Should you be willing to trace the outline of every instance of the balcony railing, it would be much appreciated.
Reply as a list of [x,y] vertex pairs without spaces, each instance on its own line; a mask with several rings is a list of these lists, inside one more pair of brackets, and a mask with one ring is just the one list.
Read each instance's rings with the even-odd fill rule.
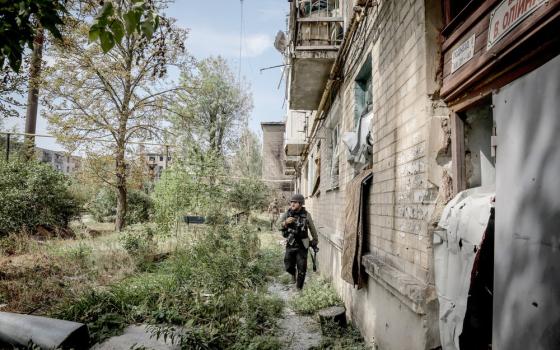
[[298,0],[293,2],[292,13],[292,38],[294,42],[295,50],[322,50],[337,49],[341,43],[343,38],[343,20],[340,7],[339,0]]

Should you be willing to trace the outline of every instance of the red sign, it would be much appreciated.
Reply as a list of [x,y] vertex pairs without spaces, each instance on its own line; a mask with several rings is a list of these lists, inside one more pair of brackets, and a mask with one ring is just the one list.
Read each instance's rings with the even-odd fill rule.
[[543,4],[548,0],[504,0],[494,9],[490,15],[490,21],[488,34],[487,51],[510,31]]

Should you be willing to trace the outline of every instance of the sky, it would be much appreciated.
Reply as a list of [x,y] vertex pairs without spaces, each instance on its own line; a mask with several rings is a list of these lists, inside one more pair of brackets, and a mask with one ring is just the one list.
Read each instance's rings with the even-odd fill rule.
[[[266,121],[283,121],[285,112],[283,105],[284,91],[284,81],[278,89],[282,73],[280,68],[265,70],[261,73],[259,69],[282,64],[282,55],[272,46],[277,31],[286,29],[286,17],[289,3],[285,0],[243,0],[243,40],[241,62],[241,75],[249,83],[254,105],[250,121],[250,127],[256,134],[261,135],[260,123]],[[167,16],[177,19],[177,25],[190,30],[186,43],[186,49],[197,59],[219,55],[226,58],[236,75],[239,71],[240,55],[241,0],[216,0],[212,1],[176,0],[165,12]],[[37,138],[37,146],[57,150],[63,149],[52,140],[43,138]],[[41,116],[40,110],[37,125],[37,134],[48,134],[46,121]],[[4,129],[15,126],[23,132],[24,119],[4,121]]]

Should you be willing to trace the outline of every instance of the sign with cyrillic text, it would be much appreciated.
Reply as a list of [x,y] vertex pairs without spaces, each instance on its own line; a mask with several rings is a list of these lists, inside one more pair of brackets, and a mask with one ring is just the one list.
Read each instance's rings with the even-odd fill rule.
[[457,47],[452,53],[452,68],[451,72],[453,73],[471,59],[474,55],[475,37],[474,33],[470,38]]
[[491,48],[516,26],[548,0],[504,0],[494,9],[490,15],[490,20],[488,34],[487,50]]

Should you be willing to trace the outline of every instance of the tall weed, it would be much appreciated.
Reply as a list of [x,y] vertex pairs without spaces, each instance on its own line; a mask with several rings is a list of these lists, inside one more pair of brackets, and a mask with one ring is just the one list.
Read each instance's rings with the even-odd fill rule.
[[268,255],[259,249],[260,244],[255,232],[248,226],[217,226],[194,238],[190,244],[181,247],[174,256],[157,266],[153,272],[126,279],[105,290],[92,291],[69,303],[55,313],[56,317],[87,323],[94,343],[119,332],[126,325],[139,322],[151,324],[154,335],[173,339],[185,349],[278,349],[280,344],[273,338],[275,322],[282,309],[282,301],[266,294],[265,285],[271,262]]

